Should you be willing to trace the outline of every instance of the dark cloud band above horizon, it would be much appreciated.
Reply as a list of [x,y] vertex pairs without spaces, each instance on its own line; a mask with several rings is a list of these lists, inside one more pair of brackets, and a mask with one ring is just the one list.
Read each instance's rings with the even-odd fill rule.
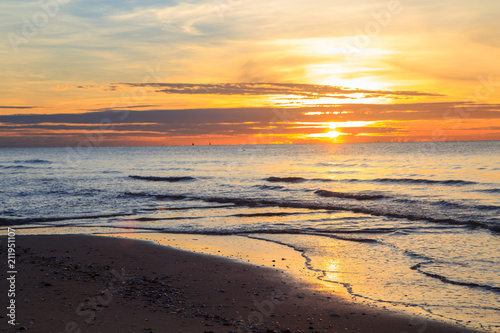
[[[276,136],[301,136],[316,135],[331,130],[330,123],[340,133],[353,136],[388,135],[415,135],[407,129],[415,122],[431,121],[437,124],[446,123],[451,128],[456,125],[461,125],[463,120],[484,119],[500,119],[500,104],[475,104],[442,102],[438,103],[377,104],[345,104],[328,107],[286,108],[223,108],[201,109],[159,109],[137,110],[137,108],[125,109],[111,109],[84,113],[0,115],[0,147],[37,146],[60,146],[77,144],[89,134],[93,133],[108,140],[108,144],[124,145],[153,140],[158,143],[181,143],[192,138],[222,138],[228,139],[272,134]],[[470,128],[476,128],[478,124],[472,123]],[[487,131],[496,131],[493,127]]]
[[345,104],[328,107],[272,108],[215,108],[193,109],[151,109],[138,111],[122,108],[80,113],[54,114],[36,114],[0,115],[0,123],[13,125],[30,124],[99,124],[104,120],[119,124],[142,124],[147,123],[180,124],[189,124],[195,126],[218,123],[273,122],[314,121],[356,121],[393,120],[398,121],[438,119],[447,120],[459,117],[465,118],[490,119],[500,119],[500,104],[477,104],[453,102],[441,102],[439,103],[412,103],[390,104]]

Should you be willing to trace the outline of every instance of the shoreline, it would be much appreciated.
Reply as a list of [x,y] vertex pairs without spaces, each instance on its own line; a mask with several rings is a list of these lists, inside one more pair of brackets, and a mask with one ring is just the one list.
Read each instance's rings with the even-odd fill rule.
[[[479,332],[474,330],[417,316],[412,316],[353,302],[335,293],[312,289],[289,274],[278,269],[256,266],[217,256],[190,252],[139,240],[87,235],[42,235],[34,236],[18,235],[16,242],[18,258],[16,288],[16,315],[17,327],[37,332],[203,332],[405,332]],[[13,332],[13,327],[6,327],[8,318],[1,314],[3,332]],[[1,270],[2,290],[7,290],[6,269]],[[6,253],[6,236],[1,236],[2,253]],[[2,293],[2,303],[6,304],[6,293]]]

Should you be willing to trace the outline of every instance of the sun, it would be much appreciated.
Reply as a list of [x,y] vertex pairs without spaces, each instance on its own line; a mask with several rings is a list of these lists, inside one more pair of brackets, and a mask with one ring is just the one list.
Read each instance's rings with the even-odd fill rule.
[[339,142],[343,141],[343,137],[349,134],[345,132],[345,128],[365,127],[373,125],[378,122],[372,121],[345,121],[343,122],[334,122],[312,123],[301,123],[306,124],[313,125],[316,127],[328,129],[328,132],[320,133],[314,133],[306,136],[310,138],[329,139],[335,139],[335,142]]
[[310,134],[309,137],[324,138],[329,138],[334,139],[344,134],[342,134],[335,130],[331,130],[331,131],[324,133],[322,133]]
[[326,133],[325,132],[325,137],[332,138],[336,138],[340,136],[342,134],[335,130],[331,130],[333,131],[330,131]]

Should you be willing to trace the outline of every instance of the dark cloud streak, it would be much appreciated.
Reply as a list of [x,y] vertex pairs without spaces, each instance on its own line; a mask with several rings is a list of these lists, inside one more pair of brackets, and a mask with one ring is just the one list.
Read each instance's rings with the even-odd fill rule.
[[0,104],[0,109],[33,109],[38,107],[32,106],[1,106]]
[[338,86],[286,83],[227,83],[205,84],[179,83],[113,83],[113,85],[122,85],[134,87],[151,87],[156,89],[156,91],[168,94],[179,94],[198,95],[202,94],[219,95],[249,95],[253,96],[266,95],[292,95],[301,96],[308,99],[315,99],[324,97],[349,98],[348,95],[357,94],[369,94],[369,97],[396,96],[424,96],[431,97],[444,96],[440,94],[412,91],[371,90],[359,89],[352,89]]

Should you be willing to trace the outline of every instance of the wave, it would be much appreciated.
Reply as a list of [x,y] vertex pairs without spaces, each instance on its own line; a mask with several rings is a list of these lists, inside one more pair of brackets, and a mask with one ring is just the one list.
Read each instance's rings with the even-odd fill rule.
[[[450,202],[445,200],[441,200],[436,202],[431,203],[432,205],[439,206],[445,208],[466,209],[470,210],[471,209],[475,209],[483,211],[491,211],[500,210],[500,206],[490,205],[467,205],[456,203]],[[397,201],[401,202],[406,199],[400,199],[402,200],[397,200]],[[406,200],[409,201],[413,201],[411,200]]]
[[263,179],[269,182],[279,182],[292,183],[296,183],[305,182],[306,180],[305,178],[299,177],[269,177],[265,179]]
[[320,178],[308,179],[300,177],[269,177],[264,179],[265,181],[272,182],[298,183],[305,182],[366,182],[370,183],[374,182],[383,183],[391,183],[414,184],[426,184],[441,185],[456,186],[475,185],[479,183],[475,182],[462,180],[436,180],[417,178],[387,178],[365,179],[358,179],[354,178],[348,179],[338,179]]
[[0,168],[5,169],[30,169],[34,167],[32,167],[21,165],[15,165],[13,166],[0,166]]
[[[148,225],[135,224],[130,226],[118,225],[106,225],[106,228],[127,229],[131,229],[141,231],[151,231],[163,233],[199,235],[230,236],[239,235],[241,236],[254,237],[253,235],[311,235],[336,239],[361,243],[383,243],[375,238],[365,238],[360,235],[365,234],[372,235],[391,233],[395,231],[390,228],[363,229],[353,230],[336,230],[307,228],[299,229],[294,228],[286,229],[268,229],[264,228],[248,229],[191,229],[179,228],[171,229],[162,225],[156,227]],[[203,216],[177,217],[149,217],[138,217],[124,218],[123,221],[134,222],[150,222],[166,220],[190,220],[203,219]],[[87,225],[78,225],[79,228],[95,228],[95,225],[85,226]],[[55,225],[49,227],[66,227],[66,225]],[[28,229],[33,227],[24,226],[20,229]],[[131,216],[130,215],[110,215],[113,216]],[[84,216],[79,219],[84,219]]]
[[318,190],[314,192],[314,193],[320,196],[325,197],[332,197],[348,199],[363,200],[377,200],[385,198],[388,198],[382,195],[359,194],[347,193],[339,192],[335,192],[324,190]]
[[226,205],[208,206],[198,206],[178,207],[171,207],[151,208],[145,208],[141,210],[143,211],[156,211],[160,210],[165,211],[173,211],[190,210],[211,209],[230,208],[235,206],[231,204],[230,205]]
[[37,159],[32,159],[28,160],[15,160],[14,163],[23,164],[21,163],[32,164],[52,164],[53,162],[47,160]]
[[96,219],[101,218],[107,218],[124,216],[128,216],[133,215],[130,213],[119,213],[115,214],[110,214],[90,215],[78,216],[44,217],[22,218],[0,218],[0,224],[5,225],[26,224],[44,222],[56,222],[70,220]]
[[160,200],[166,200],[164,199],[175,200],[192,200],[193,198],[183,195],[156,195],[155,197]]
[[167,199],[174,200],[179,200],[192,199],[194,198],[183,195],[179,195],[161,194],[163,195],[152,194],[141,192],[125,192],[124,194],[125,196],[144,197],[153,197],[159,200],[163,200]]
[[[148,198],[159,200],[178,201],[190,201],[194,203],[198,201],[223,205],[226,207],[236,207],[240,206],[251,207],[273,207],[305,209],[313,211],[323,210],[330,211],[347,211],[375,216],[380,216],[392,218],[400,218],[415,221],[425,221],[433,223],[458,226],[476,229],[478,228],[489,230],[493,232],[500,233],[500,225],[494,221],[490,223],[486,221],[477,219],[456,219],[449,217],[442,218],[430,216],[423,211],[413,212],[407,210],[401,211],[396,211],[390,210],[385,207],[361,206],[355,207],[335,202],[310,202],[287,200],[279,200],[256,198],[243,198],[212,196],[191,196],[180,194],[157,194],[142,192],[125,192],[121,195]],[[121,216],[127,216],[132,214],[117,214],[103,215],[96,215],[78,216],[27,218],[0,218],[0,224],[26,224],[40,222],[54,222],[66,220],[71,220],[105,218]],[[187,209],[191,209],[188,207],[171,207],[164,210]],[[211,205],[205,209],[214,208],[221,208],[216,205]],[[199,210],[206,207],[200,206]],[[369,195],[371,198],[373,201],[373,195]]]
[[499,188],[496,188],[492,189],[484,189],[476,190],[477,192],[490,193],[500,193],[500,189]]
[[[452,202],[444,200],[441,200],[433,202],[425,202],[428,204],[433,206],[437,206],[444,209],[454,209],[470,211],[472,210],[487,211],[491,211],[500,210],[500,206],[494,205],[471,205],[459,203]],[[410,205],[420,204],[424,203],[422,201],[409,199],[397,198],[393,200],[393,201]]]
[[265,181],[272,182],[294,183],[311,182],[331,182],[340,181],[338,180],[327,178],[320,178],[308,179],[300,177],[269,177],[264,179]]
[[290,234],[311,235],[318,236],[336,239],[354,242],[365,243],[379,243],[377,240],[369,238],[364,238],[350,237],[340,236],[332,234],[326,234],[322,232],[312,232],[301,230],[253,230],[246,232],[238,232],[238,234]]
[[142,193],[126,193],[127,195],[144,196],[151,196],[161,200],[167,199],[170,200],[200,200],[206,202],[224,204],[231,204],[239,206],[254,207],[270,207],[297,208],[315,210],[342,211],[348,211],[376,216],[381,216],[393,218],[401,218],[414,221],[425,221],[433,223],[447,224],[451,225],[486,229],[495,232],[500,233],[500,225],[491,223],[486,223],[482,221],[470,220],[458,220],[451,218],[437,218],[417,213],[407,212],[400,212],[388,211],[383,207],[379,208],[375,207],[359,207],[345,206],[341,204],[315,202],[285,201],[258,199],[252,199],[225,197],[203,197],[167,194],[165,195],[154,195]]
[[477,288],[486,290],[491,291],[496,293],[500,293],[500,287],[496,287],[484,284],[480,284],[471,282],[466,282],[453,280],[445,276],[439,274],[431,273],[425,271],[420,268],[421,267],[417,265],[415,266],[414,266],[417,271],[427,276],[432,278],[437,279],[445,283],[473,288]]
[[130,219],[133,221],[147,222],[156,221],[178,220],[187,220],[200,219],[204,217],[187,217],[183,216],[185,217],[165,217],[161,218],[143,217]]
[[425,179],[405,178],[377,178],[379,179],[374,179],[370,181],[379,182],[401,183],[420,184],[432,184],[453,185],[473,185],[477,184],[476,182],[460,180],[435,180]]
[[288,191],[289,189],[285,188],[287,187],[276,185],[277,186],[260,185],[255,185],[251,187],[262,189],[260,190],[273,190]]
[[439,200],[439,201],[431,203],[433,205],[438,206],[444,208],[465,208],[465,206],[460,204],[451,202],[444,200]]
[[231,215],[229,216],[236,217],[264,217],[283,216],[297,215],[308,214],[306,213],[292,213],[282,212],[279,212],[275,213],[263,213],[243,214],[237,214]]
[[[310,235],[319,236],[336,239],[354,242],[363,243],[379,243],[377,240],[369,238],[348,237],[344,236],[339,236],[332,234],[328,234],[320,232],[313,232],[296,229],[280,230],[265,229],[245,230],[199,230],[195,231],[185,230],[176,230],[164,229],[160,231],[163,233],[182,234],[205,235],[215,235],[219,236],[238,235],[247,236],[251,238],[260,238],[252,235],[256,234],[265,235]],[[270,241],[272,240],[262,239],[265,240]]]
[[[416,259],[425,260],[429,262],[435,261],[434,260],[434,258],[424,255],[406,249],[405,251],[404,249],[404,254]],[[416,269],[416,268],[420,267],[421,264],[416,264],[418,265],[412,266],[412,269]]]
[[133,178],[133,179],[149,181],[164,182],[175,182],[190,181],[195,180],[197,179],[189,176],[179,177],[165,177],[147,176],[143,176],[129,175],[129,178]]
[[194,169],[190,168],[177,167],[173,167],[171,168],[163,169],[161,170],[172,171],[195,171]]
[[124,195],[127,196],[145,197],[154,197],[157,195],[151,194],[150,194],[142,192],[125,192]]
[[500,210],[500,206],[490,205],[478,205],[476,206],[473,207],[479,210]]

